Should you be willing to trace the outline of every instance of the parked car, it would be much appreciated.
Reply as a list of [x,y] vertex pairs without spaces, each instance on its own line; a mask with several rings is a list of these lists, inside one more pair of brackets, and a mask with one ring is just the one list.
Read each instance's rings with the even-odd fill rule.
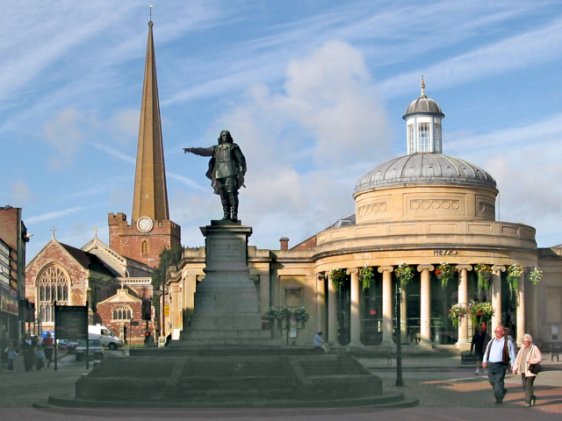
[[59,350],[66,350],[69,352],[73,352],[78,344],[78,341],[74,340],[60,339],[56,340],[58,347]]
[[[100,339],[89,339],[88,347],[89,355],[90,360],[99,360],[103,359],[103,350]],[[86,339],[80,339],[74,351],[76,358],[76,362],[86,357],[87,348],[86,347]]]

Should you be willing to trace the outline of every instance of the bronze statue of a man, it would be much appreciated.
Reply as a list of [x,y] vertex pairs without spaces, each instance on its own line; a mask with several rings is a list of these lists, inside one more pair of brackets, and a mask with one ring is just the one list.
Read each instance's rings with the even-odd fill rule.
[[246,163],[245,158],[240,148],[233,140],[229,131],[222,130],[218,139],[218,145],[212,146],[207,148],[193,147],[183,149],[184,153],[192,153],[201,156],[211,156],[208,169],[206,176],[211,179],[215,194],[220,195],[224,214],[223,220],[230,220],[233,222],[238,222],[238,191],[240,187],[244,185],[244,176],[246,172]]

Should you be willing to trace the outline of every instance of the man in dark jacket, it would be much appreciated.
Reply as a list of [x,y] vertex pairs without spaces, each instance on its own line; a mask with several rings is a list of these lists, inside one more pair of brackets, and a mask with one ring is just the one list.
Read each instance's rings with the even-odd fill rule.
[[482,367],[482,362],[484,354],[484,351],[490,338],[490,337],[487,333],[486,325],[483,323],[477,327],[472,339],[471,347],[470,351],[475,353],[476,359],[476,366],[475,375],[479,375]]

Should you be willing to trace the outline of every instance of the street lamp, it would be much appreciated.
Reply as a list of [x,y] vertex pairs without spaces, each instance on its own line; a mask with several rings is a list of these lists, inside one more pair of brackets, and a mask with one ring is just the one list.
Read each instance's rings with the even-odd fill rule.
[[400,326],[401,318],[401,295],[400,286],[401,282],[400,279],[397,279],[396,284],[395,300],[396,310],[395,312],[396,316],[396,362],[397,376],[395,386],[403,386],[402,373],[402,366],[401,343],[401,324]]

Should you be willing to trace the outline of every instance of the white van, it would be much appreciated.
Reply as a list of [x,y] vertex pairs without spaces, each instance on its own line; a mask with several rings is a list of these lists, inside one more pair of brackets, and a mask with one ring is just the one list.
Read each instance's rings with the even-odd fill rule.
[[103,346],[113,350],[123,346],[123,341],[119,337],[114,334],[112,330],[101,324],[94,325],[88,325],[88,333],[89,339],[99,339],[102,345]]

